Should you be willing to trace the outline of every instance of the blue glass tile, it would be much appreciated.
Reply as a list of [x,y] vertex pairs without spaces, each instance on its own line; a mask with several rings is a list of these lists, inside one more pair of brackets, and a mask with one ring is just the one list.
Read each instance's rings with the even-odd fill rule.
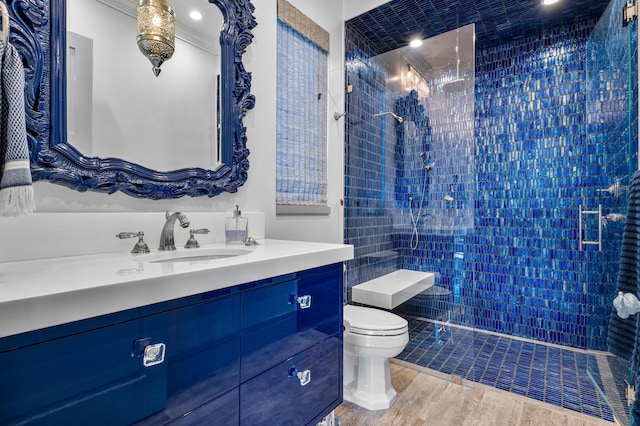
[[[451,327],[443,345],[434,344],[427,349],[418,346],[414,340],[426,330],[430,333],[433,329],[432,323],[425,321],[410,322],[414,338],[407,346],[413,348],[408,356],[404,353],[397,357],[446,374],[454,374],[469,380],[562,407],[611,421],[613,414],[607,403],[601,396],[590,377],[598,376],[597,371],[589,370],[589,358],[593,364],[596,358],[575,351],[570,348],[557,348],[527,341],[523,342],[511,339],[505,336],[497,336]],[[480,351],[476,351],[471,342],[479,343]]]

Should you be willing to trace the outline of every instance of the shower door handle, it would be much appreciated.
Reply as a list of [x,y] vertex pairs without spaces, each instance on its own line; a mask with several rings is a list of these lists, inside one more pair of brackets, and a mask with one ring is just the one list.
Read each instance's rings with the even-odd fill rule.
[[[602,206],[600,203],[598,206],[598,210],[589,211],[583,210],[582,205],[579,205],[579,233],[578,237],[579,241],[579,250],[583,251],[585,245],[598,245],[598,251],[602,251]],[[583,239],[583,231],[585,230],[584,221],[584,215],[597,215],[598,231],[598,240],[587,240]]]

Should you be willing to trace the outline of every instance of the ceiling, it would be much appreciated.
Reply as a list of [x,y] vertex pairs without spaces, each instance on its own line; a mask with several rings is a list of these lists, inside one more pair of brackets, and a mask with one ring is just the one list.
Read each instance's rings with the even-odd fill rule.
[[[176,23],[176,37],[203,49],[211,53],[219,54],[219,34],[223,24],[223,17],[218,7],[208,2],[208,0],[170,0],[170,5],[174,12]],[[135,19],[137,15],[138,0],[95,0],[113,8]],[[189,18],[189,13],[193,10],[200,11],[203,17],[199,22]]]
[[547,29],[597,18],[602,15],[610,0],[561,0],[557,4],[549,6],[541,6],[541,0],[393,0],[387,3],[349,20],[348,24],[370,40],[378,48],[380,53],[406,46],[409,40],[416,37],[428,38],[472,23],[476,24],[477,45],[483,47],[500,44],[527,35],[539,33]]
[[[206,0],[171,0],[170,4],[175,13],[177,23],[200,33],[216,41],[217,42],[222,24],[222,15],[217,6],[213,5]],[[189,14],[192,10],[196,10],[202,13],[203,17],[202,21],[195,21],[189,18]]]

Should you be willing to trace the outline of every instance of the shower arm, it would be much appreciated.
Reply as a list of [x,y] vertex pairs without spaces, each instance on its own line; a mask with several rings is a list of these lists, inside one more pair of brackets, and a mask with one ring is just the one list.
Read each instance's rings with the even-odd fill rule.
[[391,115],[395,120],[398,124],[402,124],[404,120],[404,118],[398,115],[393,112],[389,111],[383,112],[382,111],[376,114],[373,114],[373,117],[377,117],[387,115]]

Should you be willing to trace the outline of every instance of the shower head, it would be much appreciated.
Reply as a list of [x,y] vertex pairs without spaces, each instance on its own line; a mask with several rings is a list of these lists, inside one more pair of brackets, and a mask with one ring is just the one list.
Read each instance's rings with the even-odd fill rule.
[[449,93],[460,92],[464,90],[465,86],[465,81],[466,79],[460,76],[460,67],[459,44],[459,27],[456,30],[456,44],[455,48],[456,60],[456,78],[450,81],[445,83],[442,87],[444,93]]
[[391,113],[391,114],[398,124],[402,124],[404,120],[403,117],[400,116],[394,113]]
[[404,120],[403,117],[400,116],[390,111],[386,111],[388,112],[380,112],[376,114],[372,115],[375,117],[386,115],[391,115],[395,120],[398,124],[402,124]]
[[457,78],[455,79],[444,84],[443,84],[442,88],[443,92],[448,93],[460,92],[464,90],[465,84],[465,78]]

